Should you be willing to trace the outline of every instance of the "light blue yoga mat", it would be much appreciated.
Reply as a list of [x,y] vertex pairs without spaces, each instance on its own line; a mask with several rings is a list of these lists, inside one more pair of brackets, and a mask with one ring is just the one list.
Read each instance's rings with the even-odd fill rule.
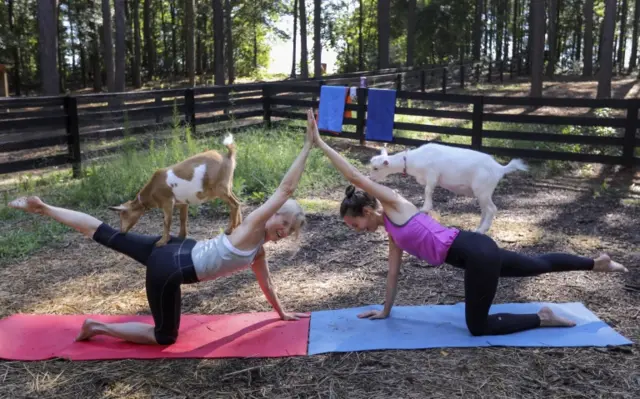
[[385,89],[369,89],[368,94],[367,117],[365,139],[373,141],[384,141],[391,142],[393,139],[393,130],[396,101],[396,91]]
[[347,88],[343,86],[333,86],[323,85],[321,88],[318,118],[318,129],[336,133],[340,133],[342,130],[345,108],[345,104],[347,92]]
[[394,306],[389,318],[381,320],[358,319],[357,314],[370,309],[382,309],[381,304],[357,308],[313,312],[311,317],[308,355],[332,352],[343,352],[394,349],[416,349],[454,347],[476,347],[499,346],[526,347],[566,347],[589,346],[627,345],[633,343],[618,333],[599,319],[581,303],[565,303],[559,304],[545,303],[501,304],[492,305],[490,313],[535,313],[544,305],[549,306],[557,314],[575,321],[577,326],[569,328],[540,328],[507,335],[473,337],[466,327],[463,302],[455,305]]

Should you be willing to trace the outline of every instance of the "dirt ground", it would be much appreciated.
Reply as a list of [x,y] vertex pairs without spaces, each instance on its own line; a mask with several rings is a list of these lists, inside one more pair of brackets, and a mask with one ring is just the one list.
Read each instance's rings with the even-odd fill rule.
[[[68,362],[63,360],[32,362],[0,361],[0,397],[13,398],[222,398],[530,398],[537,397],[640,398],[640,365],[637,346],[620,348],[517,349],[513,348],[439,349],[405,351],[377,351],[276,359],[243,359]],[[507,176],[497,188],[494,200],[500,211],[489,233],[502,247],[532,254],[551,251],[565,251],[591,256],[605,251],[631,269],[626,275],[607,275],[582,272],[502,280],[495,302],[579,301],[623,335],[636,342],[640,339],[640,234],[640,173],[593,168],[592,173],[540,180],[523,173]],[[285,310],[302,312],[359,306],[383,302],[386,276],[386,238],[383,233],[359,234],[348,230],[336,213],[344,189],[343,185],[305,200],[318,210],[308,215],[309,225],[293,260],[291,243],[269,244],[267,248],[272,274]],[[148,314],[144,286],[144,269],[133,261],[73,233],[61,243],[0,270],[0,318],[17,313],[57,313]],[[271,311],[250,270],[216,281],[183,288],[183,312],[212,314]],[[447,264],[433,269],[405,254],[396,305],[450,304],[463,301],[463,273]],[[438,188],[433,201],[443,223],[473,230],[480,218],[475,200],[456,196]],[[227,212],[217,213],[205,206],[190,221],[190,236],[205,239],[227,223]],[[411,179],[396,176],[387,182],[421,207],[423,189]],[[155,235],[162,225],[159,211],[144,216],[135,230]],[[349,145],[341,147],[353,149],[353,155],[367,161],[374,151]],[[107,222],[117,225],[114,215],[106,214]]]

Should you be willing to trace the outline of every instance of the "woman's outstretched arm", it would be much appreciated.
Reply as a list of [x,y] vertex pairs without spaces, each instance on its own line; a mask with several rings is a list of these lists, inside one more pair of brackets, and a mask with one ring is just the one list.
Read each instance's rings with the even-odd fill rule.
[[367,177],[345,159],[322,140],[317,129],[317,126],[314,122],[314,141],[318,146],[327,156],[335,167],[341,172],[341,174],[355,186],[367,192],[375,197],[384,204],[395,207],[403,198],[390,188],[373,181]]
[[278,211],[283,204],[292,196],[296,189],[305,167],[309,153],[313,146],[313,133],[311,129],[311,124],[315,124],[312,110],[308,110],[307,113],[308,122],[307,131],[303,148],[283,178],[279,186],[267,201],[247,217],[245,221],[255,226],[264,225],[269,218]]

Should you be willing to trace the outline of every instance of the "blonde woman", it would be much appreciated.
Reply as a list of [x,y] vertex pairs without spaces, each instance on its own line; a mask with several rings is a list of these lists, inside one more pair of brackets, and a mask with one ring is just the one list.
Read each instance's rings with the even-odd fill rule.
[[103,323],[90,319],[85,320],[76,340],[86,340],[97,335],[105,335],[140,344],[171,345],[177,340],[181,314],[181,285],[213,280],[236,272],[251,267],[266,298],[282,320],[297,320],[308,315],[295,313],[291,314],[284,311],[272,284],[263,244],[270,241],[275,242],[293,235],[298,235],[305,223],[305,215],[298,203],[290,198],[296,189],[312,146],[314,120],[312,112],[308,111],[307,133],[303,148],[274,193],[266,202],[246,217],[243,221],[230,235],[222,234],[207,240],[180,239],[173,236],[166,246],[156,247],[155,243],[162,237],[131,233],[122,233],[91,215],[46,204],[39,197],[21,197],[9,203],[10,207],[51,218],[76,230],[103,245],[128,256],[146,266],[146,294],[155,325],[137,322],[115,323]]

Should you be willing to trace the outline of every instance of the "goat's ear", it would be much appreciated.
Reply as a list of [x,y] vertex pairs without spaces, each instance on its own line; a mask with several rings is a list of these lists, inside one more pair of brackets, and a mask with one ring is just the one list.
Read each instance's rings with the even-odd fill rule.
[[385,160],[383,163],[384,166],[388,166],[389,163],[388,160]]
[[109,206],[108,209],[115,211],[124,211],[128,209],[126,207],[122,205],[117,205],[119,206]]

